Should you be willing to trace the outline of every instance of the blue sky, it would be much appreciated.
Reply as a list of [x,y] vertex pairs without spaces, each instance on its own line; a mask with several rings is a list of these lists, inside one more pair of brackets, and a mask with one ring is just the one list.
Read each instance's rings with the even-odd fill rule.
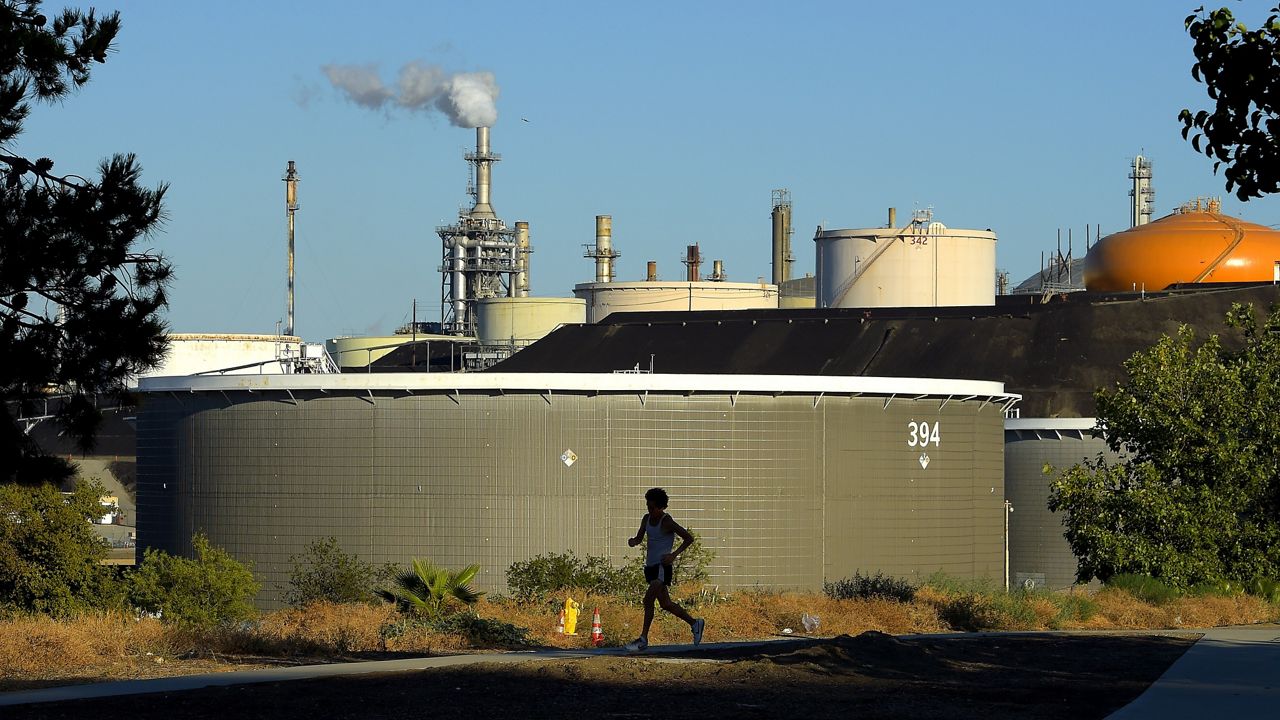
[[[683,246],[700,242],[705,259],[723,259],[731,281],[769,277],[770,191],[785,186],[793,195],[797,275],[813,269],[813,228],[879,226],[892,205],[903,219],[925,205],[946,225],[997,231],[997,264],[1018,281],[1038,269],[1041,252],[1054,249],[1057,230],[1101,226],[1104,235],[1128,227],[1128,162],[1141,149],[1154,163],[1157,217],[1196,196],[1223,196],[1225,212],[1265,225],[1280,223],[1280,200],[1236,201],[1179,134],[1178,110],[1209,102],[1188,72],[1193,58],[1182,20],[1199,2],[853,2],[547,3],[135,1],[108,2],[99,9],[120,9],[124,24],[115,53],[84,89],[56,106],[36,107],[16,150],[55,158],[57,171],[84,173],[113,152],[136,152],[149,184],[170,183],[167,223],[146,245],[166,253],[177,269],[167,318],[176,332],[273,332],[285,311],[285,221],[282,176],[288,159],[296,161],[301,178],[297,222],[297,332],[310,339],[390,331],[407,320],[415,297],[420,319],[439,320],[441,243],[433,230],[467,204],[465,151],[474,144],[474,131],[453,126],[440,114],[359,107],[328,83],[322,66],[376,64],[388,84],[403,65],[416,61],[454,72],[491,71],[498,85],[493,206],[507,223],[531,222],[534,295],[565,296],[594,272],[581,247],[593,240],[595,214],[612,214],[620,280],[642,279],[649,259],[666,279],[680,278]],[[1273,1],[1230,3],[1252,27],[1264,19]]]

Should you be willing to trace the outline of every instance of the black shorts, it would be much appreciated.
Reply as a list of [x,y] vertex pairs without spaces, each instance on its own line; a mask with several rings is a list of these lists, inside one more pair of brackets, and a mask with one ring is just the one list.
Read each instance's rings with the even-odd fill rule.
[[674,572],[672,564],[654,564],[645,566],[644,571],[646,582],[651,584],[656,580],[660,579],[665,586],[671,586],[673,579]]

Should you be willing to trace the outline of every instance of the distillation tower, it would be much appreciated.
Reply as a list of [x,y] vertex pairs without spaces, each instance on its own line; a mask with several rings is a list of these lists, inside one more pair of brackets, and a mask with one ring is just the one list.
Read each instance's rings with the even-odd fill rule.
[[471,337],[476,336],[477,304],[481,299],[499,297],[516,297],[528,294],[527,256],[531,251],[528,244],[527,224],[518,230],[510,228],[496,215],[490,202],[492,164],[502,159],[490,150],[490,127],[477,127],[475,151],[463,155],[472,166],[473,182],[469,182],[467,190],[474,200],[472,208],[460,210],[457,224],[438,227],[437,232],[442,242],[442,260],[439,270],[442,274],[441,328],[443,333]]
[[1141,155],[1137,155],[1132,162],[1132,168],[1129,177],[1132,181],[1132,187],[1130,191],[1131,203],[1131,228],[1150,223],[1154,205],[1154,190],[1152,186],[1152,166],[1150,160]]

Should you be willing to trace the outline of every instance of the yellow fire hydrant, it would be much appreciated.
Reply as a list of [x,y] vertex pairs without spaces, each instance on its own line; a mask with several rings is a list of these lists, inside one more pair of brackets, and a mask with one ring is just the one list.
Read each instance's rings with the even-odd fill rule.
[[564,609],[564,633],[567,635],[576,635],[576,625],[581,605],[571,598],[566,598]]

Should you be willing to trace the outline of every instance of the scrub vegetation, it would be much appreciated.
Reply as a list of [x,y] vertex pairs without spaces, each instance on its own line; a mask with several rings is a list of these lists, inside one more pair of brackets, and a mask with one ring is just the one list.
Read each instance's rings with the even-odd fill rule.
[[[236,622],[171,622],[132,610],[86,610],[57,619],[41,613],[11,613],[0,622],[0,690],[108,678],[147,677],[288,664],[392,658],[496,649],[589,647],[592,611],[600,609],[605,646],[620,646],[635,636],[644,616],[638,593],[603,593],[590,588],[562,587],[530,597],[477,596],[472,604],[454,598],[435,613],[422,613],[412,603],[376,601],[336,603],[321,600]],[[848,580],[829,583],[826,594],[745,590],[722,593],[699,581],[678,582],[672,597],[707,621],[706,641],[717,642],[805,635],[802,616],[818,617],[817,636],[857,635],[872,630],[890,634],[937,633],[987,630],[1112,629],[1179,629],[1272,621],[1280,618],[1275,585],[1257,587],[1271,596],[1254,595],[1237,586],[1175,590],[1151,577],[1117,576],[1115,584],[1057,592],[1034,590],[1005,591],[989,584],[934,575],[918,587],[885,575],[856,573]],[[689,643],[686,625],[659,613],[650,638],[655,645]],[[567,596],[582,606],[575,636],[556,633],[557,619]],[[457,580],[466,573],[435,568]]]

